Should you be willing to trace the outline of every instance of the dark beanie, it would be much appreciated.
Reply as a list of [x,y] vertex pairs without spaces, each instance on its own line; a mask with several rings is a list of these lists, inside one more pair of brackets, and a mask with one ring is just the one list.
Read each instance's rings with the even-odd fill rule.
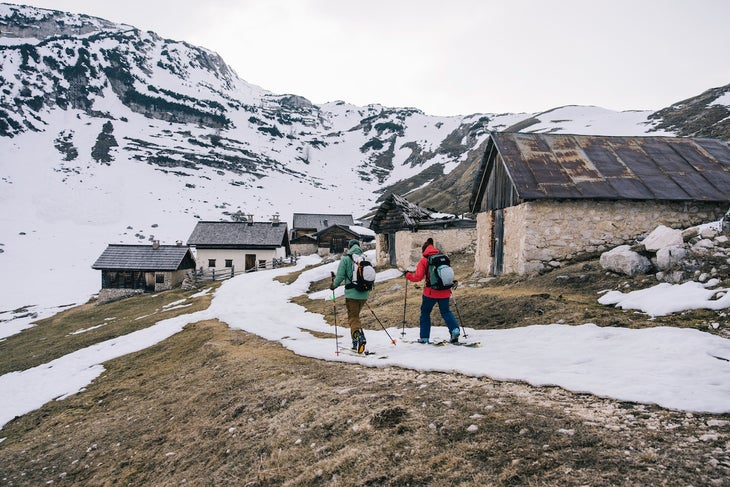
[[355,245],[359,245],[359,241],[355,239],[350,239],[348,243],[348,248],[352,248]]
[[422,252],[424,252],[429,245],[433,245],[434,243],[433,239],[429,237],[423,245],[422,248]]

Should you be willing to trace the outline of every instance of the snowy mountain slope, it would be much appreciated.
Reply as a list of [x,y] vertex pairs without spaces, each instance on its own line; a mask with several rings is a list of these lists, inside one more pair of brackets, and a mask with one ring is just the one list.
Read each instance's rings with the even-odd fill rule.
[[[376,105],[361,107],[338,101],[316,105],[299,96],[275,94],[242,80],[218,55],[208,50],[96,18],[0,3],[0,203],[5,210],[0,216],[0,264],[14,279],[0,294],[0,321],[13,314],[7,311],[33,304],[30,310],[83,300],[99,288],[99,275],[89,267],[108,243],[138,243],[156,239],[166,243],[187,239],[198,219],[226,219],[238,210],[267,221],[276,211],[288,222],[293,212],[331,212],[364,215],[389,188],[415,188],[456,175],[468,179],[467,165],[472,164],[491,130],[516,130],[635,135],[650,132],[660,121],[649,119],[651,112],[614,112],[595,107],[564,107],[540,114],[478,114],[448,117],[433,117],[413,108],[392,108]],[[445,201],[457,201],[466,186],[442,184]]]

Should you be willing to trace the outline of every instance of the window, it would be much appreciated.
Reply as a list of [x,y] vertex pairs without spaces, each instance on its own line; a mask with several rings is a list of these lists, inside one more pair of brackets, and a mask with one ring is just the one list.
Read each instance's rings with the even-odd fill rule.
[[225,262],[225,266],[226,268],[230,268],[233,267],[233,260],[231,259],[226,259]]
[[156,279],[156,283],[159,284],[164,284],[165,282],[165,275],[161,273],[157,273],[155,277]]
[[259,260],[259,268],[261,269],[265,269],[266,267],[266,260]]
[[216,265],[216,259],[208,259],[208,267],[213,267],[213,269]]

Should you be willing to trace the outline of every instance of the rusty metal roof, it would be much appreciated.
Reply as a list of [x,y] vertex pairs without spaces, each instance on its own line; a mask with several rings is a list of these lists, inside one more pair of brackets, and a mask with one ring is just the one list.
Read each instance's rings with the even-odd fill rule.
[[500,155],[514,189],[521,200],[546,199],[610,199],[730,202],[730,148],[726,142],[717,139],[668,137],[630,137],[518,133],[493,133],[477,177],[488,178],[490,153]]

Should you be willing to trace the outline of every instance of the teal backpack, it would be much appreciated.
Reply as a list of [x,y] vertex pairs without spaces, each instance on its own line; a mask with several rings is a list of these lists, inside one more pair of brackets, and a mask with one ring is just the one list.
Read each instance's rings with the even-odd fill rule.
[[453,269],[450,265],[449,257],[441,253],[428,256],[428,269],[426,286],[430,287],[435,290],[445,290],[453,287],[454,279],[454,273]]

